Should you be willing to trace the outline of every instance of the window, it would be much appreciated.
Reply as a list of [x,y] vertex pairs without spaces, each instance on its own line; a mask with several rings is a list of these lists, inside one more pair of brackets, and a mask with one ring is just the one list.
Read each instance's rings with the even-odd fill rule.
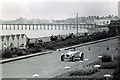
[[107,21],[107,25],[109,22],[110,21]]

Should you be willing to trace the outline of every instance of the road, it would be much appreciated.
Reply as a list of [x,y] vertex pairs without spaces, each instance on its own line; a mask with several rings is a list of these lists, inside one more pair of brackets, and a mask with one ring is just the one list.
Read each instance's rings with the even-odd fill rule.
[[[74,62],[68,60],[64,61],[65,62],[60,61],[60,57],[61,53],[67,52],[67,50],[59,51],[55,51],[49,54],[42,55],[29,58],[21,60],[11,62],[3,64],[2,65],[2,78],[32,78],[32,75],[37,74],[38,74],[40,78],[50,78],[67,71],[69,70],[65,68],[65,67],[69,66],[70,68],[71,69],[78,66],[83,66],[81,65],[86,64],[93,61],[98,60],[98,56],[102,54],[113,54],[114,56],[118,56],[118,50],[116,50],[116,45],[118,48],[118,39],[114,39],[112,40],[106,41],[93,44],[80,47],[76,48],[76,50],[82,51],[84,53],[85,57],[85,59],[86,59],[90,60],[88,62],[84,60],[82,64],[80,64],[79,60],[78,60]],[[109,50],[107,50],[107,45],[109,46]],[[88,48],[90,45],[90,50],[88,50]],[[99,46],[99,47],[96,46],[100,45]]]

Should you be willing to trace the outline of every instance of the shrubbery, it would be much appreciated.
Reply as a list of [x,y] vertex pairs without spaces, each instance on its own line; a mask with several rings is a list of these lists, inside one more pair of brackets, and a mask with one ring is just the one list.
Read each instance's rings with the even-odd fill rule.
[[29,54],[34,53],[41,52],[41,49],[39,48],[35,48],[31,47],[30,49],[22,49],[14,48],[11,50],[12,49],[7,49],[2,52],[2,58],[10,58],[20,56]]
[[[40,52],[41,50],[40,49],[42,48],[52,50],[56,50],[58,48],[67,47],[79,44],[88,42],[97,40],[106,38],[110,37],[115,36],[115,34],[109,31],[109,32],[104,31],[102,32],[96,32],[92,34],[89,34],[89,36],[86,32],[84,35],[80,36],[76,36],[72,34],[67,35],[69,36],[63,37],[58,38],[57,36],[53,36],[52,34],[51,39],[51,41],[47,42],[43,42],[39,44],[40,43],[32,43],[28,44],[28,45],[31,50],[31,52],[35,53],[36,52]],[[32,49],[33,48],[35,49]]]
[[[13,50],[9,49],[8,49],[4,51],[3,50],[2,57],[5,58],[9,58],[19,56],[25,55],[33,53],[41,52],[43,48],[44,49],[55,50],[59,48],[67,47],[83,43],[97,40],[106,38],[111,37],[117,35],[112,33],[113,32],[108,32],[102,31],[104,32],[98,32],[88,35],[86,32],[85,35],[81,36],[74,36],[73,34],[69,34],[67,37],[63,38],[61,36],[61,39],[57,40],[59,38],[55,37],[55,40],[49,41],[50,42],[35,43],[30,43],[28,44],[28,48],[24,49],[20,50],[22,49],[15,48]],[[109,56],[103,56],[102,59],[103,62],[106,62],[111,61],[112,58]],[[54,37],[53,35],[52,37]]]
[[112,57],[109,55],[103,55],[101,59],[103,63],[104,62],[111,62],[112,61]]
[[60,40],[56,40],[48,42],[45,42],[41,44],[41,47],[44,47],[46,49],[54,50],[58,48],[67,47],[79,44],[83,43],[97,40],[106,38],[111,37],[116,35],[111,32],[108,32],[104,31],[102,32],[96,32],[92,34],[88,35],[87,36],[87,32],[86,34],[82,36],[78,36],[77,38],[77,36],[73,36],[73,33],[72,36],[69,34],[70,35],[65,38],[64,39],[63,41],[62,37]]
[[95,66],[93,65],[89,66],[84,67],[84,69],[83,69],[72,72],[69,76],[80,76],[91,75],[95,73],[96,71],[97,73],[97,68],[93,67]]
[[21,56],[26,54],[26,51],[20,49],[16,49],[16,53],[14,53],[18,56]]
[[117,67],[118,67],[118,62],[104,62],[99,65],[101,65],[101,69],[113,69]]
[[8,49],[7,48],[4,52],[3,50],[2,57],[3,58],[11,58],[14,53],[12,50]]

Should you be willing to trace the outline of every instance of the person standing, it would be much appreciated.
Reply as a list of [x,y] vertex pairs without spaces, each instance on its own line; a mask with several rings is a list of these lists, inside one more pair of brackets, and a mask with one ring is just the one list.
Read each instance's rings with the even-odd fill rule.
[[13,50],[13,44],[11,42],[10,47],[10,49]]
[[8,49],[7,48],[6,42],[5,44],[4,42],[3,49],[4,50]]

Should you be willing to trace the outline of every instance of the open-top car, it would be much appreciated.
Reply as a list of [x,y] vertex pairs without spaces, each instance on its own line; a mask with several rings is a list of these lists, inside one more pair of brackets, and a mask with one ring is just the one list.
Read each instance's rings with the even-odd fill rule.
[[70,51],[66,53],[62,53],[61,56],[61,61],[64,61],[66,59],[72,59],[70,60],[75,61],[76,58],[81,58],[79,59],[83,60],[84,56],[83,52],[79,51],[71,50]]

